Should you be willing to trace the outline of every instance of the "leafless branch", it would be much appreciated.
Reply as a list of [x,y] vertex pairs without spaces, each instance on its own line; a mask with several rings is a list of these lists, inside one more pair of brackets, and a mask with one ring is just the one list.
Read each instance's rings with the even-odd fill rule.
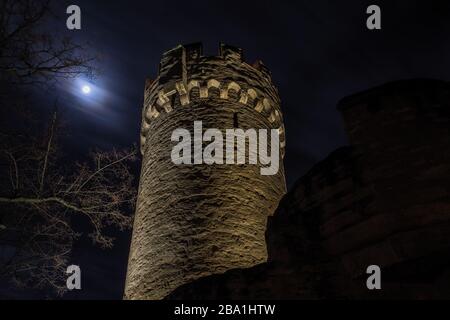
[[[93,63],[95,59],[86,48],[69,38],[60,36],[55,30],[50,30],[52,14],[50,0],[0,0],[0,111],[8,110],[6,117],[0,116],[0,121],[7,122],[1,125],[0,140],[0,276],[8,279],[18,286],[39,288],[50,287],[61,293],[65,290],[65,273],[72,245],[81,235],[74,227],[73,220],[84,219],[91,227],[90,236],[95,244],[107,248],[112,247],[114,239],[105,231],[109,225],[123,229],[130,228],[136,193],[132,164],[136,157],[135,147],[129,150],[96,151],[79,163],[69,164],[62,161],[59,155],[62,151],[58,143],[60,138],[59,117],[56,111],[50,120],[48,128],[44,129],[31,121],[30,112],[21,112],[17,105],[9,108],[11,103],[10,88],[28,90],[30,85],[51,84],[60,80],[79,76],[88,77],[93,75]],[[18,129],[7,125],[13,118],[9,111],[15,111],[15,123],[22,124]],[[29,104],[36,108],[34,100],[25,100],[24,105]]]

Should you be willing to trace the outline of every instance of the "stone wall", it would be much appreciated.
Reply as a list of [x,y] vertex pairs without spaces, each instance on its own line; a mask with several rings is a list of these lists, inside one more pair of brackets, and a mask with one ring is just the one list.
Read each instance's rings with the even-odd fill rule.
[[260,172],[261,164],[220,165],[216,164],[175,165],[171,159],[172,148],[176,143],[171,141],[172,132],[178,128],[186,128],[192,133],[194,121],[202,121],[204,130],[211,128],[222,130],[236,128],[245,129],[277,129],[281,143],[280,154],[284,153],[284,129],[277,90],[272,83],[269,72],[260,61],[252,66],[243,61],[241,49],[221,45],[218,57],[203,57],[200,44],[180,46],[164,54],[157,79],[146,83],[141,136],[141,149],[143,157],[139,191],[126,282],[125,299],[160,299],[183,284],[208,275],[222,273],[230,269],[251,267],[267,260],[267,253],[264,235],[267,217],[273,213],[286,190],[283,165],[280,155],[280,169],[276,175],[263,176]]
[[[224,298],[306,299],[327,298],[355,299],[360,298],[411,299],[450,298],[450,84],[442,81],[417,79],[390,83],[343,99],[338,107],[343,116],[351,145],[336,150],[302,177],[281,202],[274,216],[269,219],[266,235],[269,257],[268,262],[251,268],[231,270],[222,275],[209,276],[178,288],[168,298],[199,298],[203,299]],[[374,264],[381,267],[382,290],[368,290],[366,286],[366,267]]]

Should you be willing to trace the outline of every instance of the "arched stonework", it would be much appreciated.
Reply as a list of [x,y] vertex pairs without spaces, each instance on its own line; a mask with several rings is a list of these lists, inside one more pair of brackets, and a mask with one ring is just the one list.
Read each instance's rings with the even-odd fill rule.
[[[214,88],[221,91],[219,98],[225,100],[229,99],[229,92],[232,90],[236,92],[239,98],[237,102],[238,103],[254,109],[257,112],[266,115],[267,119],[274,129],[278,129],[282,127],[282,117],[281,112],[274,107],[274,103],[268,98],[258,93],[256,88],[241,89],[244,87],[234,81],[223,83],[213,78],[206,81],[191,79],[186,86],[183,82],[176,82],[174,88],[166,93],[164,90],[160,90],[155,98],[147,102],[147,104],[143,126],[141,133],[141,147],[143,147],[146,141],[146,132],[145,127],[149,127],[149,122],[159,117],[161,112],[171,112],[173,109],[170,98],[175,94],[179,95],[180,102],[182,106],[188,106],[193,102],[190,96],[191,89],[199,88],[199,99],[205,99],[210,98],[209,89]],[[283,149],[285,145],[284,134],[280,140],[280,145]],[[207,83],[202,87],[201,82]],[[282,155],[285,155],[283,150]]]

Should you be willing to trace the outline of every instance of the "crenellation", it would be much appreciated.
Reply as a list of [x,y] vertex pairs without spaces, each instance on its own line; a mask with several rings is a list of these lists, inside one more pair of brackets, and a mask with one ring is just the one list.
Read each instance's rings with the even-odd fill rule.
[[182,79],[183,73],[183,57],[185,53],[185,50],[183,46],[179,46],[164,53],[159,66],[159,83],[162,84],[166,83],[170,81],[174,81]]
[[242,62],[243,60],[243,50],[240,48],[221,43],[219,47],[219,55],[224,58],[224,59],[233,61]]
[[[450,84],[445,81],[422,79],[415,79],[406,81],[395,81],[343,99],[338,103],[338,109],[342,112],[349,135],[350,141],[354,144],[365,144],[369,146],[375,146],[373,142],[395,144],[397,139],[401,139],[407,142],[411,141],[407,137],[415,133],[419,128],[411,126],[411,121],[416,121],[418,113],[427,120],[420,123],[423,131],[427,125],[439,126],[434,119],[438,118],[440,122],[446,122],[448,118]],[[449,131],[444,124],[443,134]]]
[[193,60],[195,61],[201,57],[203,56],[203,48],[202,43],[194,43],[192,44],[184,45],[183,47],[185,48],[186,52],[186,61],[188,62]]
[[271,73],[270,71],[261,60],[256,60],[252,65],[252,67],[259,71],[263,74],[268,78],[271,79]]

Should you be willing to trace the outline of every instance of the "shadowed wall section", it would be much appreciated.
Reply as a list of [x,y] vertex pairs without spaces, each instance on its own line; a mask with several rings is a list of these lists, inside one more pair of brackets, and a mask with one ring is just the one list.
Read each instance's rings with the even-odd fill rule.
[[[264,235],[267,217],[273,213],[286,190],[282,158],[285,146],[285,137],[278,93],[271,81],[270,73],[260,61],[252,66],[243,61],[240,49],[221,44],[219,56],[203,57],[200,44],[177,47],[165,53],[161,61],[159,74],[155,81],[147,81],[142,119],[141,146],[143,157],[140,185],[126,280],[125,299],[161,299],[179,286],[204,276],[221,273],[234,268],[247,268],[266,261],[267,255]],[[203,129],[216,128],[224,132],[235,127],[243,129],[277,129],[280,139],[280,168],[277,174],[264,176],[260,173],[261,165],[243,164],[218,164],[174,165],[171,159],[172,148],[176,143],[171,141],[172,132],[178,128],[185,128],[193,134],[193,123],[202,120]]]
[[[424,79],[393,82],[343,99],[338,108],[342,112],[351,146],[339,148],[305,174],[284,198],[276,212],[269,220],[266,234],[269,256],[268,262],[251,268],[230,270],[223,275],[213,275],[178,288],[167,298],[214,299],[276,299],[357,298],[415,299],[450,298],[450,86],[448,82]],[[366,269],[370,265],[378,265],[381,269],[381,290],[368,290]]]

